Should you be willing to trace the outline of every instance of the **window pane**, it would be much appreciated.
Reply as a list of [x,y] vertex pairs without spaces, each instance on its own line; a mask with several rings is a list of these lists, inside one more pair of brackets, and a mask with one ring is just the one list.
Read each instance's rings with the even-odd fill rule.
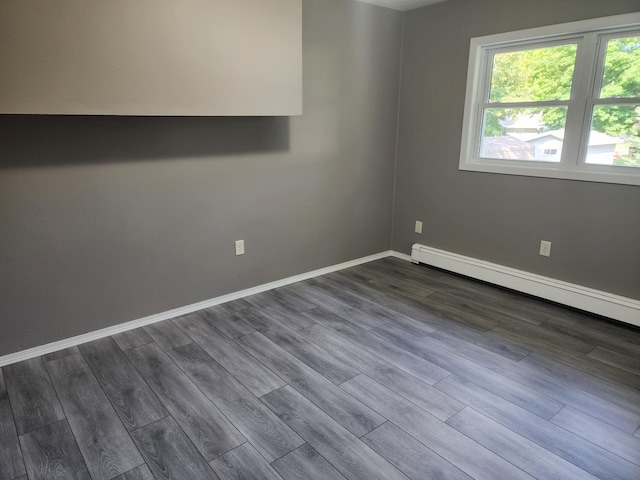
[[489,108],[484,111],[483,131],[480,152],[482,158],[555,162],[559,162],[561,157],[567,109],[563,107],[547,107],[543,108],[518,108],[514,109],[498,108]]
[[592,164],[640,167],[640,105],[607,105],[605,106],[596,106],[594,110],[591,129],[587,148],[586,163]]
[[609,40],[607,46],[604,67],[602,87],[600,94],[600,98],[640,97],[640,36],[634,36]]
[[495,54],[493,60],[490,95],[489,102],[510,102],[568,100],[570,96],[577,48],[576,44],[523,50],[512,52]]

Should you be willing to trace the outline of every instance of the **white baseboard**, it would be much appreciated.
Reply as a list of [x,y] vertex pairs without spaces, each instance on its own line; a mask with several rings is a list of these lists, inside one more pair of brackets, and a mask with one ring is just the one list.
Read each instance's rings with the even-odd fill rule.
[[228,294],[174,309],[116,325],[25,350],[0,357],[0,367],[57,351],[140,327],[194,312],[217,305],[301,281],[391,256],[410,260],[409,256],[388,250],[383,252],[315,270]]
[[421,245],[414,244],[411,256],[391,250],[282,279],[174,309],[44,345],[17,352],[0,357],[0,367],[60,350],[105,337],[190,313],[255,294],[362,264],[391,256],[402,260],[423,263],[563,304],[634,325],[640,326],[640,301],[518,270]]
[[578,285],[492,263],[414,243],[411,257],[412,261],[423,263],[535,296],[640,327],[640,301]]
[[389,256],[404,260],[410,262],[412,261],[412,257],[411,256],[400,252],[394,251],[390,251],[390,255]]

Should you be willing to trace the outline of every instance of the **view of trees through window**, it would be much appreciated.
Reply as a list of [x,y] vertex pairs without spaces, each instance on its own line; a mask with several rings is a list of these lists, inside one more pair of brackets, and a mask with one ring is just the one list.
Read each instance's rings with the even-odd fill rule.
[[[493,56],[488,104],[484,111],[481,152],[483,157],[489,158],[559,162],[560,158],[578,46],[574,43],[498,53]],[[609,38],[606,42],[601,87],[594,100],[585,161],[590,164],[615,165],[640,167],[640,65],[640,35],[621,38]],[[536,102],[545,102],[537,107]]]

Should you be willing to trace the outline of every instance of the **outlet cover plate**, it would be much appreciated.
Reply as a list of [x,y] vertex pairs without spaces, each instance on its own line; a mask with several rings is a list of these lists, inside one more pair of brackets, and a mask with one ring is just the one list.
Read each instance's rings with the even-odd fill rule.
[[239,240],[235,241],[235,254],[236,256],[240,255],[244,255],[245,251],[244,240]]
[[540,244],[540,249],[539,253],[541,256],[550,257],[551,253],[551,242],[542,240]]

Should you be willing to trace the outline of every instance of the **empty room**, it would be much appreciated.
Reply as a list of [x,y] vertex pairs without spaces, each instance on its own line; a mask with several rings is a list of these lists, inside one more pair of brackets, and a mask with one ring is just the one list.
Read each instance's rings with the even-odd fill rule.
[[0,0],[0,480],[520,480],[640,480],[640,4],[633,0]]

